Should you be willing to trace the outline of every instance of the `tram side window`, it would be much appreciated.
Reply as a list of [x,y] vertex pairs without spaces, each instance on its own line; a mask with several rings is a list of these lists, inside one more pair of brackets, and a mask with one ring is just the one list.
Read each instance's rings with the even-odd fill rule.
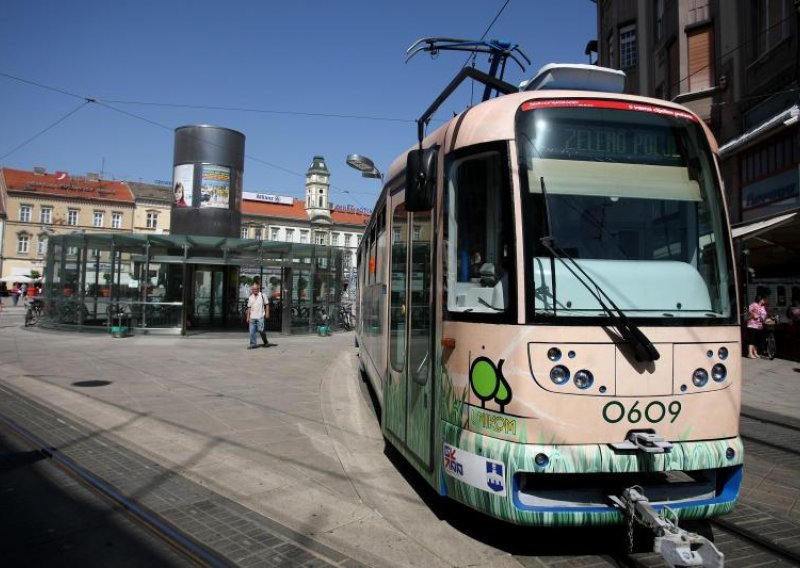
[[464,313],[497,314],[505,312],[509,306],[509,284],[512,267],[511,248],[509,244],[512,228],[505,226],[509,217],[510,197],[504,174],[503,159],[499,151],[489,151],[456,160],[451,165],[448,177],[448,199],[447,216],[448,230],[447,259],[447,307],[449,312]]

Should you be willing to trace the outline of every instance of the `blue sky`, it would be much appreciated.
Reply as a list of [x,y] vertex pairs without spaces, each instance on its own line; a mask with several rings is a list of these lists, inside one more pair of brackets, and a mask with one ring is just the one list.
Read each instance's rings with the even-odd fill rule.
[[[552,62],[588,62],[583,49],[596,34],[596,6],[591,0],[424,0],[386,1],[374,0],[214,1],[142,0],[135,2],[84,0],[10,0],[0,6],[0,102],[0,165],[25,169],[43,165],[48,171],[63,170],[76,175],[103,171],[104,177],[134,181],[171,180],[174,127],[189,124],[208,124],[236,129],[246,134],[245,191],[304,196],[304,175],[314,155],[323,155],[331,172],[331,201],[371,208],[380,188],[377,181],[363,178],[344,163],[347,153],[359,153],[371,157],[382,171],[416,139],[415,121],[463,65],[468,56],[459,52],[442,52],[436,61],[421,53],[405,64],[405,51],[416,39],[434,36],[479,39],[498,15],[487,36],[517,43],[533,62],[524,73],[511,64],[504,77],[513,84],[531,76],[540,66]],[[467,84],[440,109],[435,118],[447,118],[469,105],[472,89]],[[485,55],[475,62],[479,70],[488,70]]]

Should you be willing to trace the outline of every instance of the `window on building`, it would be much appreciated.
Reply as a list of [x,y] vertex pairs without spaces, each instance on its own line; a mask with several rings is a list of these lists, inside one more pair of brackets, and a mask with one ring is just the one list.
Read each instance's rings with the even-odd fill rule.
[[53,207],[42,207],[40,213],[40,223],[45,224],[51,224],[53,216]]
[[67,225],[76,226],[79,224],[79,210],[75,209],[68,209]]
[[636,25],[629,25],[620,29],[619,39],[620,43],[620,67],[624,69],[636,66],[638,61],[636,30]]
[[254,229],[254,238],[259,241],[262,240],[262,228],[259,227]]
[[153,211],[149,211],[146,215],[146,227],[150,229],[156,229],[158,224],[158,212]]
[[[122,213],[118,212],[112,212],[111,227],[114,229],[122,229]],[[149,218],[149,212],[148,215]],[[149,228],[149,223],[148,226]]]
[[247,239],[248,237],[248,228],[246,227],[241,227],[240,235],[242,239]]
[[275,227],[271,227],[270,230],[270,240],[275,241],[277,241],[279,237],[279,228]]
[[334,246],[339,246],[339,237],[340,237],[339,233],[332,233],[331,236],[331,245]]
[[30,222],[32,217],[32,211],[33,207],[30,205],[21,205],[19,209],[19,220],[22,222]]
[[24,233],[20,233],[18,236],[17,247],[17,254],[27,254],[29,251],[30,238],[28,234]]
[[37,254],[42,255],[46,254],[48,239],[46,235],[40,235],[38,239],[37,248]]
[[349,234],[345,234],[344,239],[344,246],[346,247],[350,247],[351,245],[351,235]]
[[104,223],[104,212],[100,211],[94,211],[93,214],[93,226],[96,227],[103,227]]
[[789,0],[755,0],[754,20],[755,28],[754,33],[755,37],[753,43],[755,48],[754,59],[759,59],[785,39],[789,37],[792,14]]
[[688,58],[689,92],[695,92],[713,87],[713,28],[710,26],[693,30],[687,34]]
[[286,241],[290,242],[294,242],[294,229],[289,229],[287,228],[285,232],[286,236]]
[[307,230],[301,230],[300,233],[300,243],[308,243],[309,241],[309,231]]
[[315,244],[323,245],[326,244],[325,233],[320,231],[316,231],[314,236],[315,240]]
[[413,237],[416,241],[417,240],[421,239],[421,226],[419,225],[414,225],[413,228]]

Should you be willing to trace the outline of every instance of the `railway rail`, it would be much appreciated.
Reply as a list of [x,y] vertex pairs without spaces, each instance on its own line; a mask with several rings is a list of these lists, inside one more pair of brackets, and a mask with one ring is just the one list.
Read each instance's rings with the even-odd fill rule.
[[204,546],[185,533],[177,529],[161,517],[135,501],[126,497],[117,489],[58,450],[52,447],[28,430],[7,417],[0,414],[0,427],[11,433],[33,450],[50,459],[72,477],[93,490],[114,506],[124,511],[134,520],[150,533],[181,553],[196,565],[214,568],[226,568],[235,565],[231,561]]

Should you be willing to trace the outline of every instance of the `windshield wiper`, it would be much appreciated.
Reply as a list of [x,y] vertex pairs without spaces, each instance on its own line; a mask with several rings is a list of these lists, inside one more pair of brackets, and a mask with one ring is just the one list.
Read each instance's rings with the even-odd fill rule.
[[[552,228],[548,195],[546,189],[544,178],[540,176],[540,182],[547,223],[547,234],[540,239],[540,243],[548,250],[553,257],[561,261],[570,272],[590,293],[609,317],[624,339],[633,347],[636,360],[642,362],[651,362],[659,359],[660,355],[655,346],[638,327],[621,310],[610,297],[584,269],[570,256],[562,249],[556,245],[552,232]],[[603,298],[611,305],[610,309]],[[555,269],[552,273],[555,277]]]

